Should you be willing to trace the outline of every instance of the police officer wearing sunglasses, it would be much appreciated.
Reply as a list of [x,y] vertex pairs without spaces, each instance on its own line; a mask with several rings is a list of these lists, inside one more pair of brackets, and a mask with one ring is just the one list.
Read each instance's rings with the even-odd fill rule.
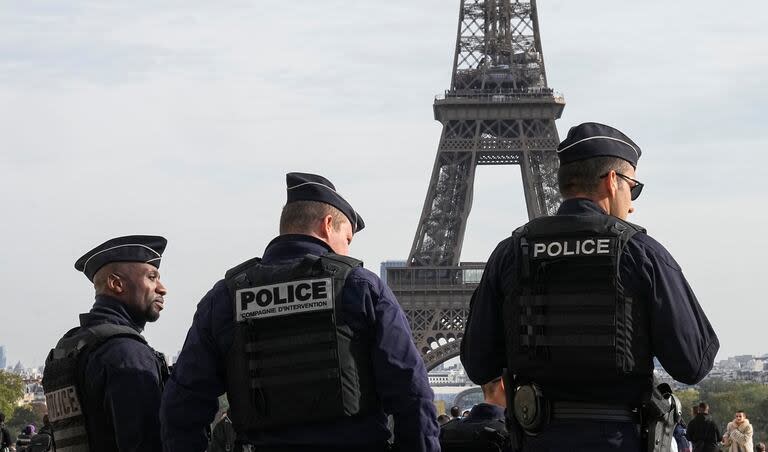
[[474,294],[461,347],[461,359],[469,377],[477,384],[485,384],[506,370],[509,399],[507,417],[517,433],[517,447],[527,451],[639,451],[647,449],[641,437],[643,405],[654,387],[653,366],[654,356],[674,379],[692,385],[703,379],[711,369],[720,343],[680,268],[669,252],[641,227],[625,221],[644,186],[634,176],[642,150],[620,130],[598,123],[585,123],[572,128],[558,148],[559,159],[558,184],[564,199],[555,216],[537,218],[516,230],[511,237],[501,241],[488,260],[482,280]]

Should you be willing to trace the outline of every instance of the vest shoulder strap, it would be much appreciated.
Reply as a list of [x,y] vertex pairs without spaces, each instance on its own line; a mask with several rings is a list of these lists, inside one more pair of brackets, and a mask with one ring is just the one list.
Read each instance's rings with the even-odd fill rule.
[[344,256],[333,253],[329,253],[320,257],[321,260],[334,262],[335,263],[341,264],[350,268],[350,270],[359,267],[364,266],[362,261],[348,256]]
[[121,337],[128,337],[147,345],[147,342],[143,336],[134,329],[128,326],[109,323],[103,323],[91,326],[77,328],[75,334],[69,337],[69,334],[60,340],[52,352],[54,359],[58,359],[68,356],[77,356],[85,350],[91,350],[98,347],[112,338]]
[[225,274],[225,279],[228,281],[236,277],[252,266],[261,264],[262,259],[259,257],[255,257],[244,262],[228,270]]

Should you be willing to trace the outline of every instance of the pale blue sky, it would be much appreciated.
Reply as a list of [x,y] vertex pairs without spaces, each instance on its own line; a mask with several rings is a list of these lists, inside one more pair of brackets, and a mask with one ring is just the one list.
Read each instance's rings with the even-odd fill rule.
[[[180,349],[199,299],[227,269],[261,252],[277,231],[277,218],[284,199],[284,173],[295,170],[326,174],[365,217],[368,227],[356,237],[351,251],[377,273],[381,260],[405,258],[412,242],[434,160],[441,125],[432,119],[432,99],[449,86],[459,0],[325,2],[204,1],[0,1],[0,204],[4,209],[0,230],[4,258],[0,264],[0,287],[3,291],[1,340],[11,361],[41,365],[49,348],[92,303],[92,286],[72,265],[84,251],[113,236],[138,233],[164,235],[170,240],[161,271],[170,292],[160,322],[148,326],[146,335],[155,347],[171,355]],[[768,137],[764,123],[768,92],[763,81],[768,70],[767,4],[759,1],[649,1],[639,2],[539,0],[539,12],[549,85],[566,96],[567,106],[558,126],[562,138],[571,125],[584,121],[606,122],[625,131],[644,151],[637,177],[647,184],[632,220],[645,226],[679,261],[722,340],[721,356],[765,353],[766,307],[762,262],[768,251],[763,172],[767,163]],[[525,219],[518,167],[480,168],[462,260],[484,260],[495,244]]]

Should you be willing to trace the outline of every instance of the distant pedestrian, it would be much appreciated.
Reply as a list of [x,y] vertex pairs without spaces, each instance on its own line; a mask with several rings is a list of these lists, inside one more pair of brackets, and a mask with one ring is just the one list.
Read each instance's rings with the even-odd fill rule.
[[691,442],[687,439],[686,434],[687,428],[685,424],[681,418],[676,425],[673,432],[673,436],[677,445],[678,452],[692,452],[692,446]]
[[452,420],[450,416],[445,414],[442,414],[438,416],[437,420],[439,425],[444,425]]
[[27,448],[30,444],[32,436],[35,435],[36,431],[35,426],[31,424],[24,427],[19,435],[18,435],[16,443],[16,452],[22,452],[27,450]]
[[697,416],[687,425],[687,437],[693,444],[693,452],[715,452],[719,450],[719,445],[721,438],[720,430],[715,422],[709,417],[709,408],[708,404],[701,402],[698,407]]
[[455,419],[460,417],[461,411],[459,407],[457,406],[452,406],[450,410],[451,417]]
[[735,413],[734,420],[728,423],[725,434],[723,436],[723,442],[726,449],[731,452],[752,452],[754,448],[753,443],[753,429],[744,411],[739,410]]
[[9,432],[5,426],[4,421],[5,421],[5,417],[4,413],[0,412],[0,452],[8,452],[12,444],[13,440]]
[[440,442],[442,452],[471,452],[492,450],[497,451],[501,450],[505,451],[509,450],[508,434],[505,422],[505,410],[507,402],[505,388],[501,376],[481,386],[482,387],[484,401],[475,405],[467,416],[461,419],[455,419],[441,427]]

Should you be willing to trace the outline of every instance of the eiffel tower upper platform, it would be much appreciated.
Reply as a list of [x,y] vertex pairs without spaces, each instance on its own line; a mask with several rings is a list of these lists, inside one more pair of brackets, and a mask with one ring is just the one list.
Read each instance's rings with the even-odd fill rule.
[[434,115],[443,127],[426,199],[411,250],[405,267],[388,267],[385,277],[408,317],[416,346],[421,352],[428,369],[458,354],[471,295],[480,280],[485,262],[461,263],[460,256],[468,217],[471,208],[475,173],[477,165],[520,165],[528,218],[554,213],[560,201],[556,179],[558,161],[555,153],[559,140],[554,121],[560,117],[565,104],[563,97],[548,87],[540,37],[536,1],[490,0],[461,0],[451,87],[434,100]]

